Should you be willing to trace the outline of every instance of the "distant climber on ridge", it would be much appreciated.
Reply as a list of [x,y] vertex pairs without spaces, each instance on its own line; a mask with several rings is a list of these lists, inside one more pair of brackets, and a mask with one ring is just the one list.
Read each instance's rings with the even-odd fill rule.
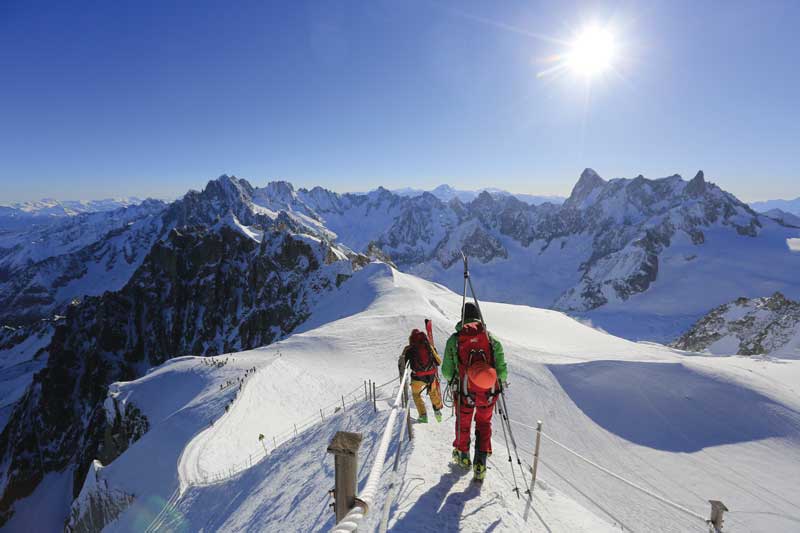
[[404,349],[398,361],[398,365],[401,377],[405,370],[406,364],[410,364],[411,372],[411,382],[412,396],[418,412],[418,423],[427,423],[427,413],[425,403],[422,397],[422,392],[427,391],[434,409],[434,414],[437,422],[441,422],[442,400],[438,377],[438,368],[441,364],[441,360],[426,334],[415,328],[409,336],[409,343]]
[[470,468],[470,434],[473,415],[475,419],[475,451],[473,463],[475,480],[484,480],[486,472],[486,461],[492,452],[491,442],[493,409],[501,390],[501,384],[507,380],[507,369],[502,344],[485,329],[478,306],[471,302],[466,302],[462,311],[463,319],[456,326],[456,332],[450,336],[447,343],[441,372],[453,391],[456,410],[456,420],[453,460],[464,468]]

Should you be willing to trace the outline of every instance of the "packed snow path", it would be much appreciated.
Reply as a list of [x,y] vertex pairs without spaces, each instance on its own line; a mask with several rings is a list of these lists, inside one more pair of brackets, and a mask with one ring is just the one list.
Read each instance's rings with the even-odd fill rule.
[[520,487],[523,496],[518,498],[515,492],[505,447],[499,434],[495,433],[493,448],[494,454],[489,460],[487,475],[483,484],[472,482],[472,472],[449,462],[455,417],[449,416],[440,423],[414,424],[414,438],[410,455],[404,469],[397,499],[392,507],[388,530],[393,532],[444,531],[480,532],[497,531],[548,531],[593,532],[616,531],[611,525],[540,479],[533,493],[533,500],[526,518],[525,510],[528,506],[524,483]]
[[[699,357],[651,344],[629,342],[587,327],[557,312],[512,305],[486,303],[482,306],[489,327],[504,344],[510,369],[509,408],[511,417],[532,427],[540,418],[552,437],[616,473],[701,515],[709,513],[708,499],[721,499],[733,511],[725,517],[729,529],[743,531],[796,531],[800,521],[800,392],[800,366],[797,361],[734,357]],[[344,284],[339,294],[320,305],[299,333],[266,348],[235,354],[227,367],[208,371],[192,357],[174,359],[137,381],[119,385],[119,394],[140,407],[151,422],[151,431],[98,474],[110,486],[138,497],[107,531],[126,531],[151,522],[183,479],[241,464],[258,445],[259,432],[271,438],[357,387],[365,377],[381,382],[397,377],[396,359],[412,327],[421,328],[425,317],[434,319],[436,344],[442,347],[460,313],[460,296],[435,285],[375,263]],[[327,492],[332,486],[332,459],[324,451],[335,430],[364,431],[361,465],[370,465],[384,421],[364,405],[318,424],[243,473],[210,487],[189,487],[174,509],[174,530],[255,530],[316,531],[333,525]],[[519,530],[525,507],[503,482],[511,474],[497,444],[488,480],[478,496],[470,497],[466,478],[450,475],[448,462],[452,438],[449,424],[417,426],[418,441],[403,454],[404,482],[389,523],[399,531],[407,530],[419,499],[439,506],[430,514],[444,530],[466,529],[473,520],[496,531]],[[542,442],[542,500],[526,526],[555,531],[581,529],[580,516],[609,523],[622,522],[630,531],[703,531],[696,520],[599,472],[551,443]],[[206,432],[210,419],[219,420],[231,398],[219,392],[219,383],[249,367],[258,367],[218,431]],[[535,432],[519,425],[514,428],[521,454],[530,458]]]

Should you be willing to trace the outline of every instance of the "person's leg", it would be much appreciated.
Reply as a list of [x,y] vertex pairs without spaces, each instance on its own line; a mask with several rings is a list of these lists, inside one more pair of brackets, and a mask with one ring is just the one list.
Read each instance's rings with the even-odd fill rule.
[[438,411],[442,410],[443,406],[440,387],[438,380],[434,380],[431,384],[429,390],[429,396],[431,400],[434,410]]
[[474,406],[466,404],[463,398],[459,401],[459,415],[456,419],[456,437],[453,446],[460,451],[469,454],[471,425],[474,411],[475,410]]
[[493,406],[476,407],[475,420],[476,450],[490,454],[492,451],[491,441],[492,431],[492,422]]
[[412,396],[417,410],[420,417],[426,417],[426,409],[425,404],[421,396],[422,391],[426,386],[425,382],[414,380],[411,381]]

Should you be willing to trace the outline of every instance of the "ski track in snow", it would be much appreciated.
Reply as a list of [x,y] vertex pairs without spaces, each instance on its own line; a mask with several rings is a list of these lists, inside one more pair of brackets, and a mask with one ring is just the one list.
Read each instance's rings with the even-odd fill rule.
[[[461,298],[442,287],[373,263],[344,285],[351,304],[343,314],[333,301],[321,303],[306,329],[270,347],[234,354],[223,368],[204,368],[199,358],[183,357],[168,362],[137,381],[120,384],[120,391],[151,419],[151,431],[100,473],[109,485],[138,498],[106,531],[143,530],[163,508],[159,529],[182,531],[325,530],[334,524],[327,491],[333,486],[333,460],[324,450],[336,429],[365,433],[360,454],[359,479],[363,486],[385,423],[386,401],[377,415],[362,401],[302,432],[247,470],[218,483],[197,487],[196,482],[211,472],[225,472],[258,450],[257,434],[271,438],[336,401],[369,378],[381,383],[397,377],[396,359],[412,327],[422,328],[424,317],[433,317],[435,341],[441,350],[459,315]],[[511,418],[531,427],[542,419],[546,434],[621,476],[706,517],[709,499],[722,499],[731,510],[725,521],[733,531],[796,531],[800,520],[800,396],[796,390],[800,372],[799,362],[739,357],[701,357],[650,343],[633,343],[587,327],[558,312],[487,302],[482,305],[489,328],[504,342],[510,374],[507,396]],[[533,507],[525,520],[525,501],[511,492],[511,474],[497,416],[494,420],[494,452],[486,482],[479,488],[449,465],[453,420],[416,426],[416,439],[401,452],[401,485],[389,521],[390,531],[599,531],[624,525],[632,531],[705,531],[701,522],[617,481],[544,439]],[[257,366],[228,414],[223,413],[233,391],[219,391],[219,384]],[[512,424],[522,459],[530,463],[536,433],[531,428]],[[378,503],[368,516],[369,529],[378,525],[393,460],[388,460]],[[174,505],[164,505],[178,486],[182,494]]]

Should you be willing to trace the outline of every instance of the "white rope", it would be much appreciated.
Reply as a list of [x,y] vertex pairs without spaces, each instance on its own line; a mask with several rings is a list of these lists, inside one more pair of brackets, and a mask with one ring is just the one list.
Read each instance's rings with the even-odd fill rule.
[[348,533],[356,531],[364,518],[369,508],[372,504],[378,489],[395,422],[398,412],[398,408],[401,404],[403,392],[410,374],[410,367],[406,366],[392,409],[390,413],[372,466],[363,491],[359,496],[354,507],[344,516],[340,522],[333,527],[332,533]]
[[[248,456],[248,460],[241,463],[237,463],[225,470],[205,475],[202,480],[187,482],[186,488],[209,486],[232,478],[265,459],[268,455],[264,447],[260,447]],[[158,530],[162,526],[168,511],[176,505],[181,494],[180,485],[170,496],[145,530],[145,533]],[[274,436],[278,446],[282,445],[303,432],[316,424],[317,416],[312,414],[293,428]],[[352,405],[361,401],[361,392],[364,387],[363,383],[353,390],[342,395],[345,400],[345,405]],[[336,414],[341,402],[336,401],[320,409],[323,413],[333,408],[334,411],[331,416]],[[375,388],[381,388],[401,378],[397,377]],[[253,462],[252,456],[261,456]],[[236,385],[232,382],[224,388]],[[245,380],[244,387],[248,384],[250,380]]]
[[[635,489],[693,517],[700,519],[705,523],[708,523],[708,519],[697,513],[681,505],[655,493],[625,478],[596,463],[561,443],[542,431],[541,434],[546,439],[599,470],[619,480]],[[508,419],[513,423],[532,430],[539,431],[536,427],[514,420]]]
[[376,385],[376,389],[382,388],[400,379],[400,377],[397,377],[384,383],[380,385]]
[[[551,442],[590,465],[612,477],[643,493],[652,497],[688,515],[698,519],[707,524],[707,518],[681,505],[655,493],[625,478],[596,463],[575,451],[551,437],[544,432],[540,432],[542,436]],[[516,424],[536,430],[534,427],[518,422],[511,420]]]
[[[254,448],[250,456],[259,458],[254,461],[246,460],[241,463],[237,463],[223,470],[206,475],[202,481],[197,480],[188,484],[188,486],[209,486],[234,477],[245,470],[259,463],[268,456],[263,446]],[[295,437],[295,425],[297,437],[320,421],[318,414],[314,414],[293,425],[293,427],[274,435],[276,443],[275,447],[280,446],[291,440]],[[349,406],[363,401],[361,394],[364,384],[343,395],[345,399],[345,405]],[[341,410],[342,400],[338,400],[320,409],[324,414],[332,409],[334,410],[326,416],[334,416]],[[397,381],[399,377],[392,380]]]

